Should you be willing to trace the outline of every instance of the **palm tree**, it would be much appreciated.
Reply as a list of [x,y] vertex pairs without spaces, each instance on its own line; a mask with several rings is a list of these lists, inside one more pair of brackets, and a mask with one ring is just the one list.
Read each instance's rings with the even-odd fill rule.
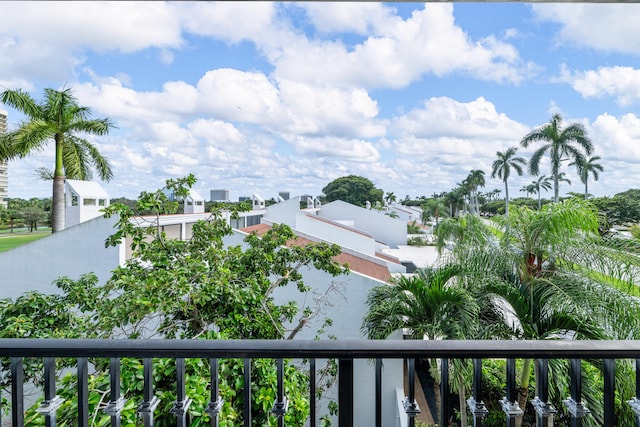
[[551,184],[551,178],[544,175],[540,175],[536,181],[532,181],[532,185],[538,197],[538,210],[542,209],[541,208],[541,189],[547,190],[551,189],[552,185]]
[[522,157],[517,157],[517,147],[511,147],[503,152],[498,151],[496,154],[498,158],[493,162],[492,169],[492,173],[491,177],[493,178],[497,177],[503,180],[505,188],[505,215],[509,215],[509,194],[507,181],[511,173],[512,168],[520,177],[523,173],[523,165],[526,165],[526,160]]
[[560,173],[560,167],[563,160],[572,160],[578,162],[582,162],[584,158],[583,150],[586,155],[590,155],[593,149],[592,141],[588,138],[585,128],[581,124],[573,123],[565,128],[562,127],[562,118],[560,114],[554,114],[549,123],[533,130],[521,140],[521,145],[526,148],[532,143],[540,141],[544,144],[534,152],[529,163],[529,172],[536,177],[539,173],[541,159],[548,152],[550,157],[551,167],[551,173],[554,183],[554,202],[558,204],[559,198],[559,184],[558,177]]
[[526,194],[526,198],[528,199],[530,194],[531,194],[531,186],[529,185],[523,185],[520,189],[520,190],[518,191],[523,192]]
[[[634,285],[640,260],[622,251],[617,251],[600,238],[597,232],[598,222],[596,212],[582,201],[572,199],[561,203],[545,205],[538,212],[523,206],[515,206],[510,216],[494,217],[502,235],[501,244],[486,238],[487,231],[478,230],[483,224],[474,224],[462,232],[454,228],[439,227],[437,244],[446,240],[446,234],[457,241],[453,254],[464,274],[458,283],[476,295],[478,306],[485,308],[480,316],[495,326],[495,337],[522,339],[623,339],[640,336],[640,300],[626,292],[634,292]],[[525,360],[520,381],[520,406],[524,408],[533,360]],[[594,409],[598,407],[597,396],[586,396],[597,425],[601,418]],[[615,283],[622,283],[621,289],[614,287]],[[558,388],[556,395],[562,394]]]
[[485,177],[484,179],[485,172],[481,170],[471,170],[468,176],[463,182],[469,188],[470,205],[472,212],[479,215],[479,207],[477,193],[479,188],[485,186]]
[[[426,339],[432,340],[476,338],[479,315],[479,307],[474,299],[464,288],[455,285],[455,279],[461,272],[457,265],[447,265],[437,268],[428,268],[411,277],[401,276],[390,283],[373,288],[368,295],[367,302],[369,309],[363,320],[362,331],[370,339],[386,339],[398,330],[407,330],[410,338],[419,340]],[[461,373],[462,369],[457,369],[458,375],[454,375],[455,385],[459,395],[461,408],[465,407],[466,390],[465,379]],[[463,416],[461,425],[466,426],[466,410],[460,411]],[[432,374],[432,378],[437,385],[441,376]],[[438,400],[439,387],[435,386],[434,391]],[[437,366],[436,362],[432,359],[431,366]],[[437,410],[441,407],[438,403]]]
[[395,194],[392,192],[387,192],[385,196],[385,201],[387,205],[396,202],[397,198]]
[[600,156],[592,156],[588,158],[584,158],[581,160],[577,160],[570,164],[576,166],[579,176],[581,180],[585,185],[585,191],[584,195],[585,201],[588,197],[588,178],[590,174],[591,174],[596,182],[599,178],[598,172],[602,172],[603,168],[601,164],[597,163],[598,160],[602,160]]
[[107,159],[100,154],[95,146],[76,134],[106,135],[114,125],[109,119],[90,119],[91,113],[90,108],[79,106],[70,88],[59,90],[44,89],[44,99],[38,103],[30,94],[21,90],[5,90],[0,95],[0,101],[24,114],[28,119],[21,123],[18,129],[7,133],[0,138],[0,152],[3,156],[0,160],[5,160],[26,156],[34,151],[40,151],[52,140],[55,144],[55,164],[53,175],[52,233],[64,229],[65,224],[64,185],[65,177],[86,180],[92,177],[92,166],[103,180],[109,181],[113,175]]
[[[422,210],[427,216],[427,220],[430,216],[435,218],[435,225],[438,226],[439,222],[439,218],[445,215],[446,211],[446,207],[442,200],[438,198],[430,198],[421,205]],[[423,220],[423,224],[425,223]]]

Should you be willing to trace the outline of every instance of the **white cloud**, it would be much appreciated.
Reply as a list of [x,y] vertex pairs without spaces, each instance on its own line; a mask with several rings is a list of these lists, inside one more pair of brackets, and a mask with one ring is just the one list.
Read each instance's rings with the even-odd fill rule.
[[640,70],[631,67],[619,66],[612,67],[601,67],[596,70],[579,71],[571,72],[563,67],[562,74],[559,80],[568,83],[585,98],[597,98],[610,97],[615,98],[617,103],[622,106],[628,106],[636,103],[640,101]]
[[427,4],[423,10],[417,10],[406,20],[391,18],[386,26],[380,25],[380,34],[372,36],[351,48],[338,41],[307,40],[299,37],[282,46],[281,55],[273,60],[276,66],[275,75],[283,79],[311,81],[320,79],[337,84],[359,84],[368,87],[402,88],[417,80],[424,74],[431,73],[439,76],[457,72],[483,80],[517,84],[535,68],[522,61],[517,51],[512,45],[505,43],[490,35],[480,40],[472,40],[455,22],[452,4]]
[[567,42],[579,46],[605,51],[627,53],[640,55],[640,28],[638,24],[638,16],[640,16],[640,4],[587,4],[570,2],[565,4],[532,4],[531,6],[538,19],[551,21],[560,24],[561,28],[558,36],[560,42]]
[[314,27],[319,31],[325,33],[332,33],[351,32],[364,35],[365,34],[378,33],[389,26],[394,24],[399,18],[395,17],[395,9],[381,3],[341,2],[324,2],[322,3],[313,2],[309,3],[301,3],[300,6],[306,9],[307,14]]
[[333,137],[311,138],[297,135],[288,139],[293,144],[294,144],[298,152],[305,155],[316,155],[324,157],[333,157],[346,160],[360,162],[376,162],[380,157],[378,150],[368,141],[348,139],[344,139]]

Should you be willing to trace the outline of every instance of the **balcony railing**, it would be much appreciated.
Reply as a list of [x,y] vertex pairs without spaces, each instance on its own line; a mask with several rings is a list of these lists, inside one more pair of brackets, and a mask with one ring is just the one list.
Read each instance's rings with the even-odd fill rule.
[[[263,358],[277,359],[277,399],[271,413],[278,418],[278,425],[284,425],[283,415],[287,409],[284,393],[282,359],[307,359],[311,361],[309,398],[311,403],[309,426],[316,427],[315,359],[336,359],[338,363],[338,423],[340,427],[362,426],[358,411],[354,411],[354,360],[367,359],[375,361],[375,401],[373,405],[376,427],[383,426],[382,402],[383,390],[382,361],[386,359],[405,360],[408,371],[407,395],[404,402],[404,416],[407,425],[413,426],[419,409],[415,401],[414,369],[416,359],[436,358],[441,360],[441,410],[440,425],[445,426],[449,417],[448,386],[449,364],[451,360],[463,358],[474,360],[474,390],[467,401],[475,426],[481,426],[486,413],[480,386],[482,379],[482,359],[507,359],[505,398],[501,402],[507,426],[513,426],[522,408],[518,408],[515,381],[515,358],[536,359],[536,396],[531,402],[536,410],[538,426],[548,426],[555,410],[549,403],[548,388],[549,383],[548,362],[551,358],[570,360],[570,394],[565,401],[573,426],[580,426],[589,412],[583,403],[580,368],[582,359],[602,359],[602,372],[604,380],[604,426],[615,426],[615,359],[633,359],[636,367],[636,396],[627,401],[636,413],[636,426],[640,426],[640,341],[373,341],[359,340],[335,341],[197,340],[102,340],[0,339],[0,357],[10,359],[11,399],[11,426],[24,426],[24,358],[42,358],[44,362],[43,402],[39,409],[45,419],[45,426],[56,426],[56,412],[61,400],[56,394],[56,358],[77,358],[78,392],[78,426],[88,426],[88,365],[91,358],[110,359],[110,398],[104,412],[111,416],[111,426],[119,426],[124,401],[120,388],[120,359],[135,358],[144,360],[144,396],[137,409],[146,426],[152,426],[157,400],[153,393],[153,358],[170,358],[176,361],[176,399],[172,410],[178,426],[186,426],[190,400],[185,391],[185,359],[202,358],[211,360],[209,375],[211,398],[207,411],[211,416],[211,425],[216,426],[220,401],[218,386],[218,360],[222,358],[244,359],[244,384],[251,384],[251,360]],[[251,426],[251,396],[248,388],[244,393],[243,426]]]

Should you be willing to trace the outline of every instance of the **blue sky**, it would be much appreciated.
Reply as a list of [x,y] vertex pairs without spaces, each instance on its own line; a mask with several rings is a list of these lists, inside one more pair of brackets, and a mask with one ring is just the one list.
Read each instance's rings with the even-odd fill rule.
[[[414,197],[452,190],[474,168],[487,173],[485,191],[503,187],[501,181],[489,178],[496,153],[516,145],[532,129],[547,122],[554,113],[562,113],[566,123],[577,122],[585,126],[605,169],[598,182],[588,185],[592,195],[611,195],[630,188],[640,188],[640,26],[640,4],[402,3],[132,2],[1,2],[0,17],[0,88],[23,88],[39,99],[44,88],[72,87],[81,105],[90,106],[95,117],[111,117],[118,126],[107,137],[91,138],[113,165],[115,179],[103,185],[112,197],[135,197],[142,191],[161,187],[165,179],[194,173],[199,180],[195,188],[208,200],[210,189],[228,189],[232,199],[257,193],[268,199],[282,192],[317,195],[330,180],[350,174],[365,176],[385,191]],[[53,168],[52,147],[26,158],[10,162],[9,197],[49,197],[51,184],[37,180],[34,171],[40,167]],[[561,185],[561,193],[584,191],[572,167],[565,166],[572,185]],[[526,175],[510,179],[510,194],[520,196],[519,189],[535,178]],[[9,114],[9,130],[15,128],[23,117],[1,104]],[[519,148],[519,154],[528,159],[534,149]],[[541,172],[549,174],[546,162]]]

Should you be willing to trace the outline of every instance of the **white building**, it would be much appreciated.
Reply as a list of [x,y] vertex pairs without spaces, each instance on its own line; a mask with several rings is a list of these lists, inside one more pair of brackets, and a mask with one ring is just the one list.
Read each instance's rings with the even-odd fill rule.
[[90,181],[73,180],[67,179],[65,183],[65,228],[71,227],[103,215],[102,210],[110,205],[110,199],[108,194],[98,183]]
[[204,199],[198,192],[191,188],[188,195],[184,200],[184,214],[199,214],[205,212],[205,206]]

